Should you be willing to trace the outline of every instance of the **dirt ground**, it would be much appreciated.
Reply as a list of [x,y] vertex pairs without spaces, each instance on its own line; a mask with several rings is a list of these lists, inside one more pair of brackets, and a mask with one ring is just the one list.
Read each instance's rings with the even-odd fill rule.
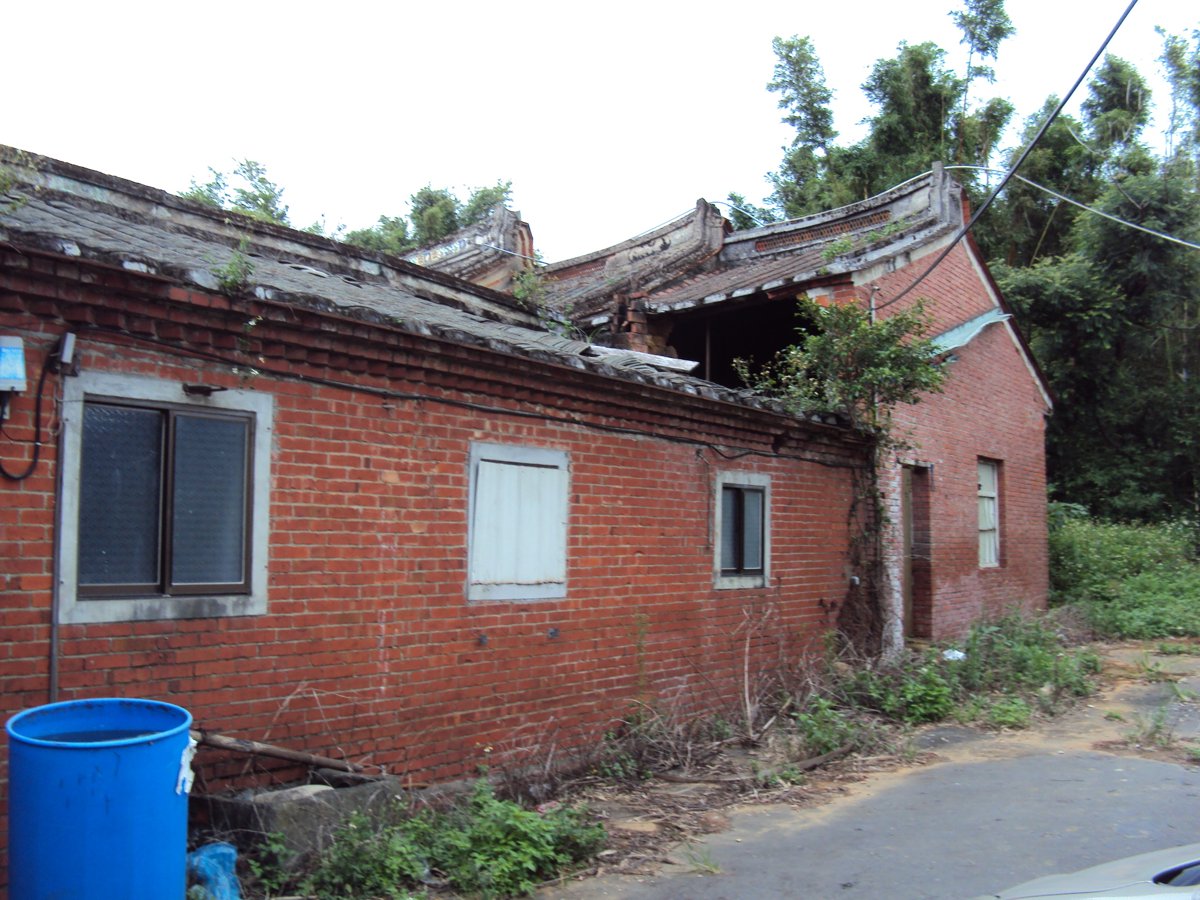
[[730,780],[738,771],[735,759],[696,777],[695,781],[653,779],[632,791],[585,785],[577,794],[603,816],[612,840],[593,869],[541,892],[546,897],[638,896],[631,884],[676,876],[715,874],[720,870],[708,851],[705,836],[729,831],[734,820],[762,810],[802,810],[806,829],[834,816],[846,805],[872,800],[932,766],[1097,753],[1111,757],[1125,755],[1190,767],[1200,762],[1200,693],[1200,646],[1187,653],[1161,653],[1161,642],[1098,645],[1104,661],[1101,691],[1057,718],[1038,720],[1027,730],[994,732],[957,725],[931,725],[908,735],[897,752],[888,755],[843,758],[810,772],[802,784],[765,789],[746,779]]

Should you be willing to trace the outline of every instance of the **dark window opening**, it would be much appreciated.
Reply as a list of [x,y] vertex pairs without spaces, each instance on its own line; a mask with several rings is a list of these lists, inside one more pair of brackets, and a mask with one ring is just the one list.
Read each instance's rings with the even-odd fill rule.
[[251,480],[254,416],[170,406],[155,407],[107,402],[88,402],[84,407],[80,488],[78,578],[80,596],[190,595],[212,593],[249,593]]
[[799,342],[798,329],[806,324],[798,315],[796,303],[793,299],[780,299],[752,305],[738,305],[736,311],[722,314],[682,318],[674,323],[667,341],[681,359],[700,360],[701,365],[694,374],[724,386],[738,388],[744,387],[733,366],[733,361],[740,358],[749,361],[752,370],[760,368],[785,347]]
[[762,574],[764,570],[764,530],[765,490],[761,488],[740,486],[724,486],[722,490],[721,507],[721,571],[723,575],[753,575]]

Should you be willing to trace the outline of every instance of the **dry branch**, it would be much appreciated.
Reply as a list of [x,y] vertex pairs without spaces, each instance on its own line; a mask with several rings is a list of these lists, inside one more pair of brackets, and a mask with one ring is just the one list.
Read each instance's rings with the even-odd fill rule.
[[199,744],[236,752],[273,757],[320,767],[335,769],[347,772],[363,772],[362,766],[344,761],[242,738],[236,738],[200,729],[193,729],[190,736]]

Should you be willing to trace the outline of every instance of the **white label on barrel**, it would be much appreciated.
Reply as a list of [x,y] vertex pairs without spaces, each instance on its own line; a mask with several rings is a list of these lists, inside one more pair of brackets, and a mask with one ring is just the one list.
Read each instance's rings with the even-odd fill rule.
[[189,741],[182,754],[175,792],[179,794],[190,793],[194,777],[191,762],[196,752],[197,741],[189,737]]

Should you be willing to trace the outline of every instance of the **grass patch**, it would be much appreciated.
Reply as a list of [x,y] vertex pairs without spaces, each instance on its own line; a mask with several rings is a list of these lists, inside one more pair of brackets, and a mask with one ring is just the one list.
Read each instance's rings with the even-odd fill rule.
[[1072,606],[1082,610],[1091,628],[1101,637],[1139,640],[1192,637],[1200,637],[1200,567],[1196,560],[1197,532],[1189,523],[1125,524],[1093,520],[1076,507],[1052,505],[1050,543],[1052,604]]
[[840,673],[835,688],[844,706],[868,710],[906,726],[953,718],[961,722],[976,722],[999,728],[1027,728],[1035,711],[1054,713],[1064,704],[1094,692],[1094,677],[1100,670],[1099,656],[1088,648],[1066,648],[1055,629],[1039,618],[1013,614],[988,622],[977,623],[957,648],[933,648],[922,654],[907,654],[898,659],[879,664],[833,667]]
[[468,895],[489,898],[527,895],[539,884],[580,865],[601,850],[606,838],[604,827],[591,821],[584,809],[550,803],[535,811],[497,797],[488,781],[480,778],[464,801],[442,810],[426,809],[393,822],[377,823],[358,813],[334,834],[332,843],[320,856],[303,884],[304,895],[330,900],[349,897],[403,898],[429,887],[443,887]]

